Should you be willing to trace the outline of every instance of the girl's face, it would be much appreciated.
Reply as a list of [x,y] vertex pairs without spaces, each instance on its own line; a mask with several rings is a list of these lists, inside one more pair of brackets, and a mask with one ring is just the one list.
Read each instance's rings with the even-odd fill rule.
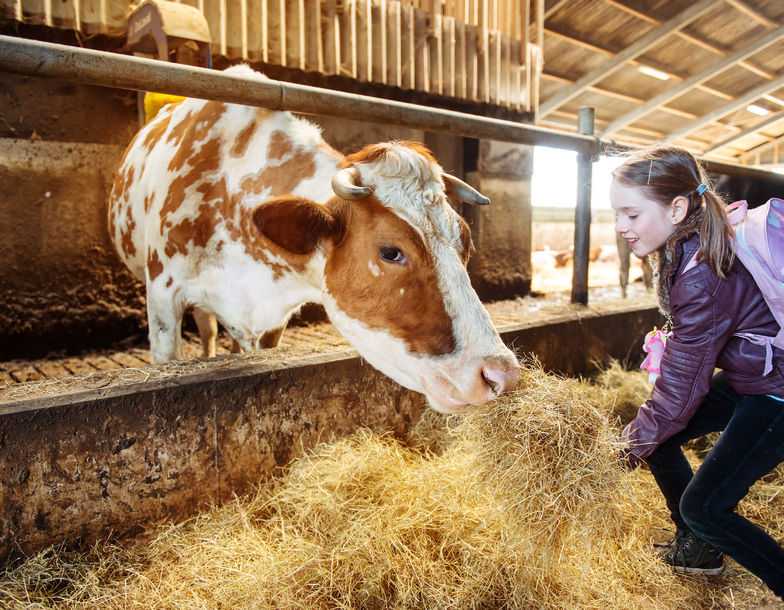
[[627,186],[613,179],[610,189],[610,201],[616,217],[616,229],[627,242],[632,252],[639,257],[646,256],[662,247],[675,230],[677,223],[681,221],[679,210],[680,206],[674,201],[672,206],[664,206],[652,200],[646,198],[643,189],[633,186]]

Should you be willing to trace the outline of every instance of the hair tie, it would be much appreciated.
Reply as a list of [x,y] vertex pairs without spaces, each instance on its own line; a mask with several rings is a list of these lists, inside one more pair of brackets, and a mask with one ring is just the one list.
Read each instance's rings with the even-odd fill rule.
[[704,184],[705,183],[700,183],[696,189],[698,196],[703,196],[705,192],[709,189],[708,185]]

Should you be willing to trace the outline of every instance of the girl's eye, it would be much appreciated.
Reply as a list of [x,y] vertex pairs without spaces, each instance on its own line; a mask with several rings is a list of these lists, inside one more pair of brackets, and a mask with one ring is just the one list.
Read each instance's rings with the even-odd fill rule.
[[639,216],[635,214],[636,215],[628,215],[628,218],[632,220],[637,218]]
[[379,252],[381,259],[385,261],[390,263],[401,264],[405,264],[407,259],[400,249],[393,247],[384,246],[380,248]]

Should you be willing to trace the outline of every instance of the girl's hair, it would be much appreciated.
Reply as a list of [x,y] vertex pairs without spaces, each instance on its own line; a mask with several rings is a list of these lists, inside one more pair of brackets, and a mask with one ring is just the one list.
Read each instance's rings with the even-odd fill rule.
[[[699,229],[700,243],[700,256],[721,279],[725,278],[734,258],[732,242],[733,231],[728,221],[724,201],[721,196],[714,192],[704,169],[691,153],[676,147],[661,147],[633,153],[613,173],[613,177],[624,185],[642,188],[648,197],[660,204],[669,207],[675,197],[683,196],[688,199],[687,219],[699,208],[704,207],[703,218]],[[702,183],[708,187],[701,196],[697,189]]]

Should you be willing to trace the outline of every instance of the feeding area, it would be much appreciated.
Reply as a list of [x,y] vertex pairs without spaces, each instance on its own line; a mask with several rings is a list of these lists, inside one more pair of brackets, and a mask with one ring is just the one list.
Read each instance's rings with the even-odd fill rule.
[[[617,428],[631,406],[645,399],[650,388],[641,372],[624,372],[617,364],[591,380],[569,379],[546,373],[535,363],[528,363],[520,391],[467,418],[426,413],[405,439],[365,432],[318,446],[285,468],[277,480],[260,483],[255,491],[185,521],[148,529],[135,541],[101,542],[79,552],[63,546],[51,547],[6,570],[0,577],[0,595],[7,607],[64,608],[607,608],[755,608],[773,601],[756,580],[734,564],[718,579],[676,576],[657,557],[651,543],[666,536],[667,518],[649,473],[624,471],[617,461]],[[780,538],[784,534],[782,473],[776,471],[754,488],[740,510]]]
[[[0,609],[567,609],[784,608],[755,576],[727,556],[725,572],[713,578],[675,574],[660,548],[676,534],[661,493],[646,466],[630,471],[621,432],[653,390],[639,368],[645,334],[663,324],[656,257],[636,258],[647,239],[625,237],[608,199],[613,170],[630,149],[662,144],[680,146],[703,160],[712,193],[757,204],[784,192],[779,149],[784,137],[784,4],[770,0],[583,1],[545,0],[143,0],[0,1]],[[755,483],[737,510],[779,541],[784,540],[784,473],[779,467]],[[687,459],[696,468],[717,439],[714,434],[686,445]]]

